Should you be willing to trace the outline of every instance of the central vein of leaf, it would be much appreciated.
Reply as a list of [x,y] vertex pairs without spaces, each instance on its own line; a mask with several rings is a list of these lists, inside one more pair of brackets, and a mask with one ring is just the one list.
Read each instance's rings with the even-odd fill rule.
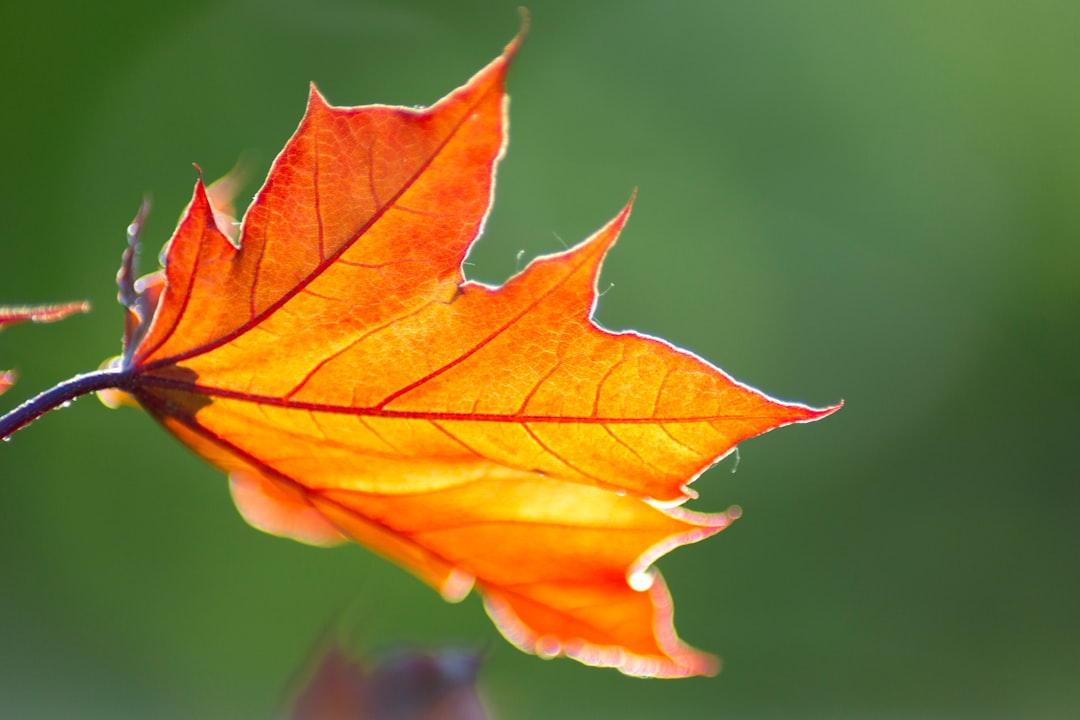
[[156,387],[188,393],[202,397],[220,398],[301,411],[355,416],[426,420],[520,423],[590,424],[594,425],[696,423],[724,420],[759,419],[766,416],[737,414],[689,416],[615,417],[537,415],[521,413],[464,413],[429,411],[388,410],[381,406],[363,407],[354,407],[306,402],[236,391],[152,376],[144,376],[136,383],[141,387]]

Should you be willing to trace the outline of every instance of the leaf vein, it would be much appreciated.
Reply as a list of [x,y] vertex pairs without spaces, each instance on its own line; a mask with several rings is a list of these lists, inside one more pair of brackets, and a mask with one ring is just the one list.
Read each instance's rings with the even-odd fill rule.
[[318,363],[290,390],[283,395],[284,400],[289,401],[329,363],[348,352],[378,332],[385,329],[406,318],[413,317],[421,313],[434,303],[429,301],[410,313],[392,318],[381,325],[370,329],[344,346],[339,350],[329,355]]
[[591,258],[583,257],[574,267],[550,287],[546,289],[532,302],[503,325],[481,340],[473,347],[456,357],[451,361],[411,384],[392,393],[376,406],[381,409],[400,397],[416,389],[467,360],[525,317],[537,307],[554,294],[582,267],[592,262]]
[[[251,315],[247,321],[216,339],[201,346],[141,366],[147,370],[178,363],[188,358],[209,352],[232,341],[274,313],[323,273],[389,211],[396,200],[404,195],[423,175],[427,169],[456,136],[458,132],[472,116],[473,112],[463,112],[461,119],[423,162],[419,164],[416,171],[396,192],[386,205],[380,205],[372,215],[350,238],[288,291],[260,312],[256,313],[254,300],[259,272],[265,249],[264,242],[257,261],[253,277],[251,299]],[[478,97],[473,107],[482,103],[494,89],[489,89]],[[266,195],[265,202],[269,201],[269,185],[259,196]]]
[[590,479],[601,485],[610,485],[610,483],[599,478],[573,464],[541,440],[530,427],[528,423],[523,423],[522,426],[533,440],[547,453],[575,472],[582,476]]

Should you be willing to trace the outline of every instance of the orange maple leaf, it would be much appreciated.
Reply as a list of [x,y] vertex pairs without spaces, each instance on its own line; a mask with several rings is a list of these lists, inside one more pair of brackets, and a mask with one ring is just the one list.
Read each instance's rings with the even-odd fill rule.
[[[55,322],[75,313],[84,313],[89,311],[89,303],[79,301],[66,303],[31,306],[0,306],[0,329],[8,325],[23,322]],[[17,378],[14,370],[0,371],[0,395],[12,386]]]
[[814,420],[834,410],[777,402],[737,382],[704,361],[655,338],[603,330],[591,320],[601,262],[627,218],[629,206],[591,238],[564,252],[539,258],[498,289],[465,280],[460,268],[490,209],[495,167],[506,144],[504,76],[521,37],[470,81],[428,109],[330,107],[312,86],[306,115],[274,164],[233,242],[228,187],[196,185],[193,198],[168,246],[163,271],[122,292],[131,310],[119,385],[192,450],[229,474],[234,500],[249,523],[264,530],[318,545],[353,539],[407,568],[453,601],[477,587],[496,626],[515,646],[547,656],[559,654],[637,675],[674,677],[715,672],[716,659],[682,643],[673,631],[671,596],[651,564],[662,554],[726,528],[738,512],[705,515],[676,507],[693,496],[687,485],[742,440],[785,424]]

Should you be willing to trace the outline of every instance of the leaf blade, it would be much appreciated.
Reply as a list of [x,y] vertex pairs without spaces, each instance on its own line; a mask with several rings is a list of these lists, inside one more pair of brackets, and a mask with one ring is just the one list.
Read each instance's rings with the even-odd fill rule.
[[780,402],[736,381],[712,365],[657,338],[602,329],[592,319],[602,261],[629,216],[630,205],[590,238],[564,252],[539,258],[498,289],[465,281],[460,268],[488,213],[496,166],[506,147],[504,77],[520,38],[462,87],[428,109],[329,107],[313,87],[306,114],[246,214],[237,248],[222,230],[224,212],[200,181],[166,255],[161,298],[130,362],[132,393],[171,433],[230,476],[234,500],[251,525],[317,545],[352,539],[402,565],[453,601],[477,586],[495,623],[511,642],[539,655],[559,653],[633,674],[674,677],[715,672],[716,659],[684,644],[674,633],[670,595],[651,565],[662,553],[721,531],[737,514],[703,515],[675,507],[694,496],[688,485],[740,441],[782,425],[818,419],[836,410]]

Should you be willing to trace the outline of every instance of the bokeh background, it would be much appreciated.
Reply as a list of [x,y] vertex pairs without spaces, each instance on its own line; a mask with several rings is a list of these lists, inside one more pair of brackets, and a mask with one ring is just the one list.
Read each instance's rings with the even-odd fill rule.
[[[684,639],[725,657],[717,678],[662,682],[518,654],[497,635],[475,597],[453,607],[403,571],[356,547],[322,551],[255,532],[232,509],[225,481],[134,409],[108,411],[92,397],[45,418],[0,448],[0,717],[271,718],[328,632],[360,653],[401,644],[460,644],[490,653],[480,682],[497,718],[1080,718],[1080,480],[1076,449],[1080,409],[1080,4],[1037,0],[582,2],[534,0],[530,34],[511,74],[511,140],[490,222],[466,269],[470,277],[500,283],[532,256],[578,241],[607,220],[639,188],[633,218],[605,267],[599,321],[663,336],[776,396],[822,405],[845,399],[842,412],[816,425],[788,428],[744,444],[736,474],[732,457],[700,478],[697,510],[742,505],[746,516],[722,535],[662,559]],[[53,326],[19,326],[0,334],[0,367],[18,367],[21,380],[0,402],[3,408],[118,353],[121,323],[113,282],[127,224],[147,191],[155,198],[143,261],[147,271],[189,197],[197,163],[213,179],[246,153],[262,174],[301,116],[310,79],[336,104],[431,104],[497,54],[518,28],[517,2],[349,0],[190,0],[184,3],[6,3],[0,13],[0,303],[91,299],[94,312]]]

